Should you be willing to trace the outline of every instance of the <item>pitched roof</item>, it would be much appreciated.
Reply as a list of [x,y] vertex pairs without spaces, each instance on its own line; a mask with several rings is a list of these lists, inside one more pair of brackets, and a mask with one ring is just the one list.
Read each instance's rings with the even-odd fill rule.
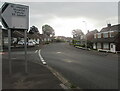
[[116,25],[115,25],[107,27],[102,28],[100,32],[104,32],[111,31],[116,31],[114,30],[120,31],[120,24]]
[[15,30],[14,32],[13,30],[12,36],[15,37],[22,37],[23,39],[24,35],[24,31],[19,31]]
[[98,30],[95,29],[95,30],[89,32],[85,35],[92,35],[99,32],[98,31]]

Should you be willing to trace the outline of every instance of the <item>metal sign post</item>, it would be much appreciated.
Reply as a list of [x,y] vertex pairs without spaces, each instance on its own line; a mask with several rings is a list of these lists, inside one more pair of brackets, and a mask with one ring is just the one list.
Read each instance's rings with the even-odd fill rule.
[[8,44],[9,60],[9,72],[12,73],[12,69],[11,54],[11,30],[13,29],[20,30],[24,30],[25,33],[24,33],[25,49],[25,70],[26,74],[28,72],[27,69],[27,32],[26,34],[27,30],[28,28],[29,30],[29,6],[22,5],[18,4],[8,3],[4,3],[1,10],[1,18],[3,26],[8,29]]
[[[2,90],[2,54],[0,54],[0,90]],[[0,52],[4,51],[2,49],[2,26],[0,24]]]
[[11,29],[9,29],[8,32],[8,53],[9,65],[9,73],[11,74],[12,73],[12,69],[11,56]]
[[27,30],[24,30],[24,36],[25,48],[25,72],[28,73],[27,64]]

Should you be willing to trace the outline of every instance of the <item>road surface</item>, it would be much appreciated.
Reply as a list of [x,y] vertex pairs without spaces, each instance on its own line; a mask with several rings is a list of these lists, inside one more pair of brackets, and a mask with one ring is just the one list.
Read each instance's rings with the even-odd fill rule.
[[42,47],[41,54],[42,56],[49,66],[50,66],[56,70],[66,78],[73,84],[80,87],[80,88],[85,89],[118,89],[118,58],[116,54],[105,53],[94,51],[90,51],[74,48],[76,47],[71,46],[67,43],[56,43],[47,45],[43,48]]

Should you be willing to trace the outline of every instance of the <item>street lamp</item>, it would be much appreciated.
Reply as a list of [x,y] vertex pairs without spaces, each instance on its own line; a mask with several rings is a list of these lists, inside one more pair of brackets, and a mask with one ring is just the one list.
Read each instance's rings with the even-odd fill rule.
[[[85,46],[87,50],[87,34],[86,32],[85,39],[85,43],[86,41]],[[85,25],[85,29],[87,32],[87,25],[86,21],[82,21]]]

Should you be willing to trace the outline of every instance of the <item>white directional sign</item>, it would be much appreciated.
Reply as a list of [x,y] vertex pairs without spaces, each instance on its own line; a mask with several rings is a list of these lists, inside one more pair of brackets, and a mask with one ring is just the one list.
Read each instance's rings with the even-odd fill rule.
[[2,16],[2,23],[5,28],[16,29],[28,29],[29,27],[29,7],[24,5],[15,4],[9,3],[4,3],[4,5],[2,7],[1,18]]

